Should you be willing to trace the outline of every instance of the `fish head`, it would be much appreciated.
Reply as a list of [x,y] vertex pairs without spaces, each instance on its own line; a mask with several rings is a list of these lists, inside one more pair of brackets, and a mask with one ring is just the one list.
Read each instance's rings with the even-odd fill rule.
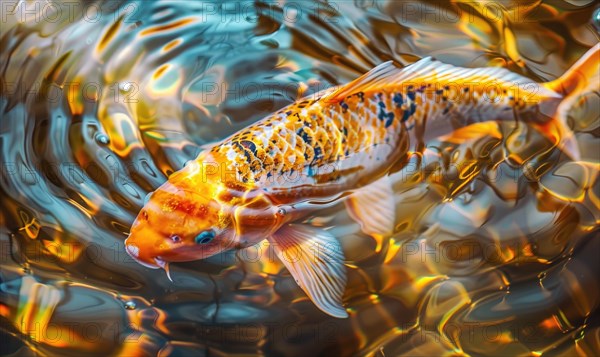
[[139,263],[147,267],[168,269],[168,263],[203,259],[219,253],[232,247],[235,236],[231,221],[231,214],[222,203],[210,196],[210,191],[182,189],[177,187],[168,181],[148,197],[143,207],[132,225],[129,237],[125,240],[125,248],[129,255]]

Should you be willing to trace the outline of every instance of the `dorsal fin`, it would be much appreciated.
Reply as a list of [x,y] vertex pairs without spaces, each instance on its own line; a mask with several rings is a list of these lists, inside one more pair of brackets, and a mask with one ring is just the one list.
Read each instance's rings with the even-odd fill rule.
[[532,80],[500,67],[470,68],[457,67],[435,60],[430,57],[426,57],[404,68],[397,67],[393,61],[384,62],[362,76],[324,97],[326,101],[335,102],[343,99],[350,95],[371,90],[384,88],[390,86],[397,86],[404,83],[419,85],[449,83],[457,81],[466,81],[475,83],[493,80],[513,84],[519,84],[532,83]]
[[559,78],[553,81],[547,82],[543,84],[546,88],[553,90],[566,96],[574,94],[579,95],[581,91],[592,91],[598,89],[600,80],[600,43],[590,48],[580,59]]
[[372,86],[375,81],[382,80],[386,78],[392,78],[403,69],[395,66],[393,61],[387,61],[377,66],[353,81],[343,86],[331,93],[324,99],[328,101],[335,101],[340,100],[349,95],[363,91],[365,91],[365,87]]

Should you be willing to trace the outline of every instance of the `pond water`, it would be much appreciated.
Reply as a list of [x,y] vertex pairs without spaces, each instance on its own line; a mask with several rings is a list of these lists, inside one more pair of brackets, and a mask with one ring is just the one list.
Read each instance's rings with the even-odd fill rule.
[[317,310],[281,264],[265,258],[260,246],[224,253],[202,261],[171,264],[171,282],[163,271],[145,268],[128,257],[122,244],[146,196],[201,151],[204,144],[217,141],[300,98],[350,81],[388,59],[405,66],[425,56],[465,67],[501,66],[540,82],[558,78],[599,39],[600,13],[594,1],[529,1],[468,2],[384,1],[263,1],[217,2],[183,1],[8,1],[2,2],[0,42],[1,251],[0,314],[4,355],[121,355],[125,356],[250,355],[538,355],[542,354],[591,355],[600,353],[599,225],[600,221],[600,96],[597,90],[581,96],[568,114],[582,157],[573,162],[532,126],[514,122],[480,124],[431,143],[424,160],[392,175],[397,211],[394,235],[376,240],[364,234],[340,204],[316,213],[310,221],[327,228],[342,241],[349,281],[343,300],[350,317],[338,320]]

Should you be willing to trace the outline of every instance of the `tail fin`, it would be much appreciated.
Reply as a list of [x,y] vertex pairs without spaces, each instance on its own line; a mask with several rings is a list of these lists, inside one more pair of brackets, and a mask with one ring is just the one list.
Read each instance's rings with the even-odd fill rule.
[[557,109],[554,120],[549,123],[546,130],[554,134],[560,142],[559,147],[569,155],[573,160],[580,160],[580,155],[578,145],[574,134],[567,124],[567,116],[570,110],[581,96],[586,93],[600,90],[600,42],[590,49],[565,73],[557,79],[543,84],[543,86],[556,92],[561,94],[564,98]]
[[575,94],[581,94],[582,91],[595,90],[600,86],[600,42],[590,49],[566,72],[562,76],[555,80],[544,84],[544,86],[566,97]]

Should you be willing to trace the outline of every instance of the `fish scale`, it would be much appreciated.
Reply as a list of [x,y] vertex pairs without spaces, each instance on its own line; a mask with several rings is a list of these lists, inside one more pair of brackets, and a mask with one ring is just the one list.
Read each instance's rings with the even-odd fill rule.
[[[403,117],[403,111],[400,107],[387,111],[393,104],[392,98],[399,93],[378,91],[369,93],[359,92],[335,103],[329,103],[322,101],[313,101],[309,106],[304,101],[302,105],[294,104],[258,122],[236,135],[214,147],[211,152],[226,155],[232,151],[236,153],[231,166],[235,167],[244,182],[258,182],[269,176],[297,171],[308,173],[308,167],[318,171],[319,166],[337,163],[344,158],[382,143],[389,142],[390,138],[397,137],[401,124],[398,119]],[[265,146],[261,135],[266,127],[270,127],[271,135]]]

